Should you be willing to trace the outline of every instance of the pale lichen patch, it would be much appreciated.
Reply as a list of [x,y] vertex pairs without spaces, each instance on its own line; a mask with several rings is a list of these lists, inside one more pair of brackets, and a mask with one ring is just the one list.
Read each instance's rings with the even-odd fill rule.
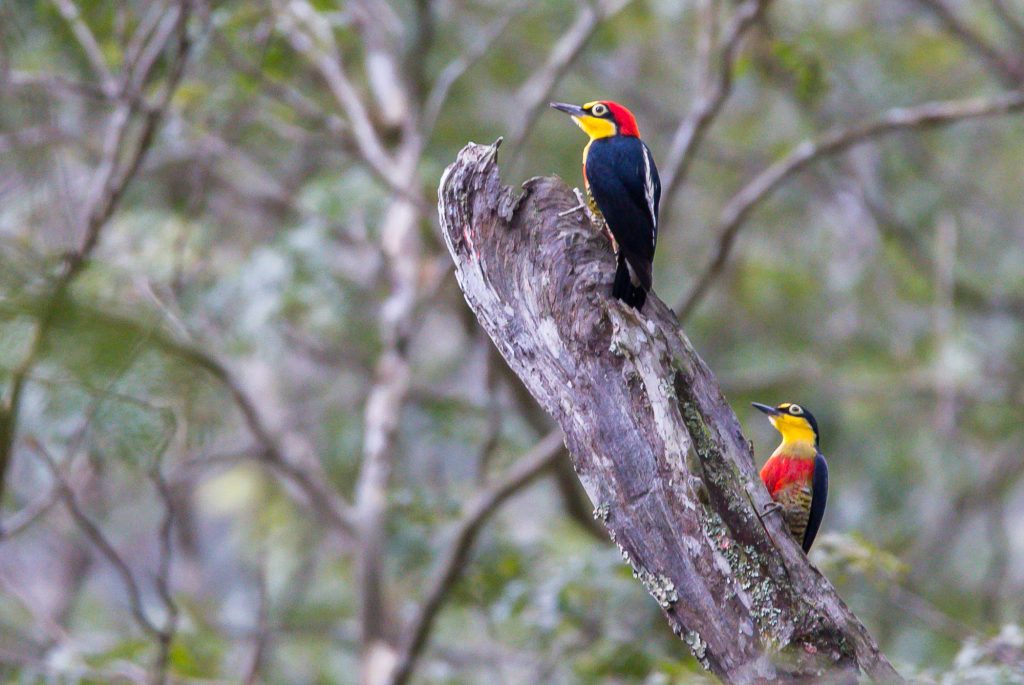
[[621,557],[623,561],[633,567],[632,559],[629,553],[625,548],[620,545],[618,545],[620,552]]
[[677,397],[675,385],[670,379],[665,378],[661,378],[658,385],[661,396],[675,401]]
[[710,670],[710,664],[707,658],[707,646],[696,630],[689,630],[682,639],[690,649],[694,656],[705,670]]
[[642,568],[638,569],[634,567],[634,576],[638,578],[644,585],[650,594],[658,603],[661,608],[668,609],[679,600],[678,592],[673,581],[663,574],[654,574]]
[[655,425],[658,435],[663,437],[665,449],[665,456],[670,464],[682,464],[690,447],[685,438],[684,434],[678,430],[678,422],[677,403],[673,386],[658,375],[655,370],[646,365],[640,365],[639,370],[653,415]]
[[634,561],[630,554],[619,544],[620,553],[624,561],[629,564],[632,570],[633,577],[641,581],[649,593],[658,603],[661,608],[669,610],[679,599],[678,592],[674,582],[668,577],[660,573],[652,573]]
[[777,604],[776,588],[770,579],[763,576],[761,570],[760,555],[752,545],[739,545],[731,537],[724,523],[717,513],[707,510],[702,518],[702,522],[705,533],[715,546],[718,552],[726,561],[735,583],[742,592],[741,596],[757,626],[763,641],[769,645],[783,643],[780,638],[782,613]]

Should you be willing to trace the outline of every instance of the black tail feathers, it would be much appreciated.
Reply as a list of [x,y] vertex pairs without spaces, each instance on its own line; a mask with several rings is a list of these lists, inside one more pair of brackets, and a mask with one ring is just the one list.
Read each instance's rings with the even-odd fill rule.
[[612,293],[614,297],[639,311],[642,309],[647,297],[647,291],[641,286],[634,286],[630,274],[625,257],[620,253],[617,259],[617,266]]

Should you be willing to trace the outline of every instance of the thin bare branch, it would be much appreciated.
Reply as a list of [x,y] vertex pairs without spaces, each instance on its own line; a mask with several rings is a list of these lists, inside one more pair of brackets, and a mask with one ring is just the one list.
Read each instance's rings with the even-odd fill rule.
[[[173,34],[183,31],[182,19],[185,11],[185,0],[179,0],[179,4],[168,7],[161,17],[150,37],[144,42],[136,60],[130,63],[124,86],[128,95],[133,99],[139,99],[143,96],[142,89],[151,77],[153,69]],[[184,66],[179,62],[170,64],[172,71],[179,71]],[[180,72],[178,76],[171,75],[170,83],[175,83],[180,77]],[[140,26],[139,31],[145,31],[147,26]],[[168,92],[166,88],[163,96],[167,97]]]
[[152,674],[155,685],[164,685],[167,681],[167,670],[169,662],[170,647],[178,629],[179,610],[171,592],[171,569],[173,558],[173,536],[175,521],[175,507],[173,495],[161,470],[162,457],[158,455],[157,462],[152,470],[151,477],[165,512],[159,531],[159,551],[158,566],[155,585],[166,614],[164,625],[158,637],[158,649],[154,661]]
[[368,110],[358,90],[347,74],[329,25],[309,3],[301,0],[276,5],[277,14],[286,36],[296,51],[305,56],[318,71],[342,110],[352,128],[354,141],[364,161],[382,176],[393,180],[395,176],[395,163],[385,148],[373,124]]
[[261,65],[249,62],[220,30],[215,28],[211,32],[211,37],[215,45],[221,49],[232,68],[259,82],[269,96],[289,106],[298,114],[307,118],[325,128],[344,142],[346,146],[354,145],[349,132],[349,126],[344,120],[332,111],[328,111],[306,95],[299,89],[287,82],[273,79]]
[[113,568],[125,589],[128,596],[130,612],[138,625],[152,640],[159,641],[162,631],[148,616],[143,606],[141,591],[138,584],[125,559],[119,554],[105,534],[91,519],[82,508],[74,491],[66,479],[59,466],[47,449],[38,441],[31,437],[26,439],[27,444],[41,459],[51,472],[58,490],[60,499],[80,530]]
[[1016,12],[1007,6],[1005,0],[990,0],[993,10],[1002,22],[1002,25],[1014,38],[1024,48],[1024,19]]
[[163,348],[205,370],[226,388],[239,409],[248,428],[259,444],[261,461],[267,464],[293,484],[305,495],[314,511],[347,541],[355,535],[355,526],[349,505],[321,479],[316,477],[287,456],[277,440],[265,423],[255,403],[231,372],[222,362],[205,350],[161,336],[155,341]]
[[698,31],[696,39],[696,72],[698,88],[702,92],[708,89],[714,76],[714,71],[713,67],[714,57],[721,42],[721,23],[720,19],[722,0],[700,0],[695,4],[698,26]]
[[440,73],[426,99],[421,126],[425,136],[429,138],[453,87],[464,74],[490,51],[497,40],[501,37],[513,18],[525,10],[527,3],[511,4],[500,17],[480,32],[475,44],[447,65]]
[[464,572],[470,551],[484,524],[507,499],[531,483],[560,457],[564,455],[564,437],[560,429],[555,429],[543,438],[511,467],[502,477],[476,496],[466,507],[450,542],[443,552],[433,574],[424,600],[403,633],[395,668],[386,685],[405,685],[411,676],[417,660],[427,642],[433,623],[451,590]]
[[101,100],[111,99],[102,89],[94,84],[78,81],[59,74],[40,74],[16,70],[13,70],[6,74],[3,83],[4,87],[13,90],[31,89],[36,88],[45,90],[57,95],[72,95]]
[[663,206],[670,207],[672,198],[685,179],[691,164],[707,131],[718,115],[732,91],[733,73],[743,38],[765,12],[772,0],[746,0],[735,11],[726,27],[717,53],[707,65],[707,71],[702,79],[702,87],[695,105],[679,125],[669,147],[662,173],[663,183]]
[[[417,208],[398,197],[388,209],[381,226],[381,253],[385,258],[390,279],[390,292],[380,308],[379,323],[381,337],[386,345],[376,364],[373,383],[364,408],[363,460],[356,486],[355,509],[359,524],[360,544],[358,562],[358,581],[360,585],[360,626],[364,669],[373,662],[372,652],[378,648],[389,622],[389,614],[384,593],[383,552],[388,484],[395,457],[395,436],[410,383],[409,343],[417,303],[424,293],[419,282],[421,244],[417,230],[420,216]],[[410,188],[414,181],[418,157],[413,153],[419,142],[403,143],[401,156]]]
[[1016,113],[1024,108],[1024,91],[1010,91],[994,97],[932,102],[912,107],[891,109],[867,123],[835,128],[813,139],[806,140],[794,147],[790,152],[758,174],[727,202],[710,232],[717,236],[717,246],[714,254],[677,310],[680,320],[685,321],[693,312],[724,268],[736,239],[752,211],[769,197],[788,179],[816,161],[842,152],[854,146],[897,131],[920,130],[950,125],[964,120]]
[[253,637],[254,647],[243,681],[243,685],[254,685],[260,682],[262,677],[261,673],[265,665],[266,657],[271,630],[269,623],[269,593],[267,585],[265,554],[261,554],[260,562],[257,568],[257,585],[258,599],[257,610],[258,622]]
[[[255,402],[230,369],[205,346],[183,341],[160,329],[134,319],[92,307],[69,297],[65,304],[69,310],[77,312],[113,330],[125,331],[127,336],[144,338],[162,352],[204,371],[226,390],[239,410],[248,430],[256,440],[256,446],[240,451],[247,458],[255,457],[302,493],[312,510],[347,542],[353,538],[355,529],[351,508],[341,495],[329,488],[325,480],[310,471],[285,452],[263,418]],[[104,393],[123,401],[136,402],[134,398],[108,391]],[[48,379],[32,376],[34,380],[45,383]],[[16,310],[25,313],[32,313],[34,308]],[[233,452],[226,460],[235,461],[237,456]],[[38,307],[47,307],[45,300]]]
[[166,6],[164,0],[155,0],[150,3],[135,29],[125,45],[123,61],[126,64],[133,64],[137,62],[140,54],[162,18],[166,16]]
[[13,599],[30,616],[38,631],[45,636],[46,646],[55,645],[66,645],[72,638],[61,624],[59,617],[30,594],[22,584],[28,579],[22,578],[13,578],[11,573],[6,569],[0,569],[0,590],[6,598]]
[[52,488],[51,490],[38,497],[23,508],[7,518],[0,526],[0,541],[6,540],[16,536],[28,528],[48,512],[57,502],[60,494],[58,488]]
[[72,32],[99,80],[102,88],[109,96],[117,92],[117,82],[107,64],[102,51],[92,31],[82,17],[77,5],[71,0],[52,0],[62,16],[70,25]]
[[[65,258],[62,270],[55,280],[49,302],[42,310],[27,353],[11,378],[6,400],[0,408],[0,496],[3,490],[17,429],[22,395],[29,374],[38,361],[60,308],[72,285],[90,258],[99,241],[102,230],[115,211],[127,187],[138,171],[153,141],[183,74],[191,46],[187,29],[189,0],[181,0],[181,5],[167,11],[175,20],[160,37],[161,50],[176,37],[176,53],[169,66],[162,95],[157,106],[145,110],[137,137],[130,144],[128,132],[134,116],[140,108],[141,97],[133,97],[117,106],[109,121],[103,156],[93,175],[91,194],[82,212],[80,222],[84,238],[79,248]],[[131,86],[138,88],[150,78],[153,66],[153,62],[127,66],[120,89],[125,91]],[[142,81],[135,79],[141,74]]]
[[328,23],[307,1],[297,0],[293,2],[275,4],[276,12],[283,33],[295,50],[304,56],[316,68],[346,118],[352,134],[344,138],[347,147],[353,148],[372,174],[381,181],[396,195],[422,212],[429,209],[417,184],[410,182],[409,163],[417,161],[422,149],[422,138],[412,125],[404,128],[403,144],[395,154],[390,153],[374,125],[367,106],[348,74]]
[[47,145],[57,145],[69,142],[73,138],[58,127],[50,125],[29,126],[7,134],[0,134],[0,155],[5,155],[15,150],[32,148]]
[[[595,540],[603,544],[608,542],[607,531],[602,523],[596,520],[593,515],[593,508],[585,491],[581,486],[566,451],[565,459],[557,459],[552,474],[561,498],[564,511],[578,526]],[[519,378],[494,348],[495,364],[503,375],[521,414],[534,431],[542,433],[549,431],[552,424],[551,418],[540,406]]]
[[586,2],[582,4],[573,22],[552,47],[545,62],[524,82],[515,95],[517,117],[506,148],[514,155],[518,154],[555,88],[581,53],[591,38],[604,21],[616,14],[628,5],[631,0],[597,0],[592,4]]
[[[138,63],[130,66],[123,80],[130,97],[129,102],[120,104],[111,117],[103,158],[94,175],[94,192],[84,212],[84,226],[85,238],[81,247],[69,258],[65,278],[70,281],[91,255],[98,242],[101,230],[116,209],[130,181],[136,174],[151,146],[157,131],[168,111],[170,103],[183,75],[191,45],[187,32],[188,0],[182,0],[182,5],[168,9],[165,19]],[[128,127],[140,105],[142,87],[149,81],[157,58],[167,47],[176,34],[176,58],[169,64],[169,73],[158,104],[144,113],[140,132],[132,145],[127,141]]]
[[1006,88],[1018,88],[1024,80],[1024,63],[1013,56],[1005,53],[972,27],[961,19],[941,0],[912,0],[917,4],[929,10],[950,34],[954,36],[970,50],[979,56],[986,66]]

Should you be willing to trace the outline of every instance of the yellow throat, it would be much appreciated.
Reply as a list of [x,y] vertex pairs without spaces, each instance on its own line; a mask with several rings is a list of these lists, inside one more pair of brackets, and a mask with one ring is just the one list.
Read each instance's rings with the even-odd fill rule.
[[789,456],[808,457],[814,457],[817,453],[815,433],[809,423],[804,418],[783,414],[769,417],[772,424],[780,433],[783,438],[773,454],[785,454]]

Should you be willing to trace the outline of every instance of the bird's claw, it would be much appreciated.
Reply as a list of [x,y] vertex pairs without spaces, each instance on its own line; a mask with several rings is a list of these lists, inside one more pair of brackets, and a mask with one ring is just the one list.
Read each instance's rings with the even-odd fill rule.
[[783,508],[781,504],[773,501],[767,505],[764,509],[762,513],[763,515],[767,515],[771,513],[778,512],[782,511]]
[[559,218],[571,215],[579,211],[586,211],[587,209],[586,205],[581,203],[571,208],[561,212],[557,215]]
[[599,227],[604,226],[607,233],[607,228],[602,218],[593,211],[587,199],[579,188],[574,188],[574,193],[578,201],[577,205],[558,214],[560,218],[581,211],[585,214],[591,224]]

